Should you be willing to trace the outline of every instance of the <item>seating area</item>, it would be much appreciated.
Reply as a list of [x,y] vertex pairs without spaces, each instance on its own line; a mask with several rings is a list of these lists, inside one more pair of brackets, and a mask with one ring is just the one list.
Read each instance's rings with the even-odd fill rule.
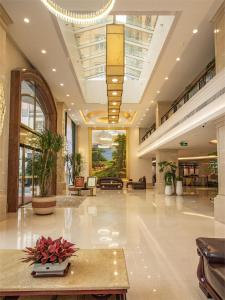
[[102,190],[121,190],[123,187],[123,182],[121,178],[117,178],[110,177],[106,178],[99,178],[97,183],[98,187]]
[[212,298],[216,300],[223,300],[225,295],[225,239],[219,238],[199,238],[196,240],[198,253],[200,258],[197,275],[199,280],[199,285],[201,289],[207,298]]

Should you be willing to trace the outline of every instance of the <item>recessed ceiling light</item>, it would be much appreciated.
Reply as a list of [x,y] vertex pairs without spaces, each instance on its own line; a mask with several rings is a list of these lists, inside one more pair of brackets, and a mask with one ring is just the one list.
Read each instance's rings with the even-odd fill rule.
[[180,61],[180,57],[178,57],[177,56],[176,61]]
[[211,140],[210,143],[213,144],[218,144],[218,140],[214,139],[215,140]]
[[198,29],[193,29],[192,33],[193,31],[193,35],[194,34],[198,33]]
[[71,105],[73,106],[74,104],[72,101]]
[[117,110],[112,110],[113,113],[117,112],[115,111]]
[[158,89],[157,94],[160,94],[160,91]]
[[154,103],[154,100],[152,100],[151,103]]
[[117,118],[115,117],[117,116],[112,116],[113,119]]
[[28,18],[24,18],[24,22],[28,24],[29,22],[30,24],[30,20]]
[[56,72],[56,69],[54,68],[51,70],[54,72]]
[[70,94],[66,94],[67,97],[70,97]]
[[118,81],[118,79],[116,78],[112,78],[112,82],[115,83],[119,82]]
[[64,86],[64,83],[60,83],[60,86]]
[[149,108],[146,108],[146,111],[149,111]]
[[117,105],[117,102],[113,102],[112,104],[113,106]]
[[166,77],[165,76],[165,80],[168,80],[170,78]]
[[71,108],[69,108],[68,111],[71,111]]
[[117,96],[117,92],[115,91],[113,91],[112,94],[113,96]]
[[110,122],[113,124],[115,124],[115,121]]
[[41,52],[42,54],[46,54],[48,52],[44,49],[42,49]]

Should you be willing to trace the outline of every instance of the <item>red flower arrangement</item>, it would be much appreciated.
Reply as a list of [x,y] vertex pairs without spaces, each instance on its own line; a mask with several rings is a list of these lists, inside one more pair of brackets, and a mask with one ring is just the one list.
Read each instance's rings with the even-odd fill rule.
[[37,263],[43,264],[50,263],[54,264],[55,263],[61,263],[71,256],[74,256],[74,253],[78,251],[80,249],[76,248],[75,249],[75,244],[69,242],[61,237],[55,240],[54,241],[51,237],[46,238],[42,236],[41,238],[37,240],[36,245],[35,247],[27,247],[24,251],[27,255],[27,257],[23,258],[23,262],[32,262],[32,264]]

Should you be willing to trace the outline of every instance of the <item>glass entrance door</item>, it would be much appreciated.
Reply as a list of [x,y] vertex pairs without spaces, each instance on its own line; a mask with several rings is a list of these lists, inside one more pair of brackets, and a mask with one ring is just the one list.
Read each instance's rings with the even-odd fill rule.
[[18,205],[21,206],[29,203],[33,200],[32,199],[34,193],[34,189],[33,168],[33,150],[24,146],[20,146],[19,155],[19,186]]

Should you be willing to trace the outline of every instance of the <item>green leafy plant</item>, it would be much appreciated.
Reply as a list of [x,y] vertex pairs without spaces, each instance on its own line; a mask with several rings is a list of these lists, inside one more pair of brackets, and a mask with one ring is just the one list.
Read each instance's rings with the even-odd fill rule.
[[182,181],[183,179],[183,177],[179,175],[179,176],[176,177],[176,181]]
[[38,134],[34,141],[35,147],[40,151],[35,153],[34,158],[33,165],[34,175],[37,176],[38,182],[40,189],[40,197],[44,197],[48,195],[50,186],[51,186],[52,178],[54,172],[56,168],[57,158],[57,153],[62,149],[63,145],[63,137],[60,135],[52,132],[48,130],[45,130]]
[[161,172],[165,172],[164,177],[166,186],[167,185],[174,185],[175,183],[176,174],[177,166],[174,162],[163,161],[158,163],[160,173]]
[[81,153],[77,153],[73,154],[68,154],[65,156],[65,160],[69,176],[69,182],[72,182],[74,185],[74,179],[76,176],[80,176],[83,166],[83,158]]

